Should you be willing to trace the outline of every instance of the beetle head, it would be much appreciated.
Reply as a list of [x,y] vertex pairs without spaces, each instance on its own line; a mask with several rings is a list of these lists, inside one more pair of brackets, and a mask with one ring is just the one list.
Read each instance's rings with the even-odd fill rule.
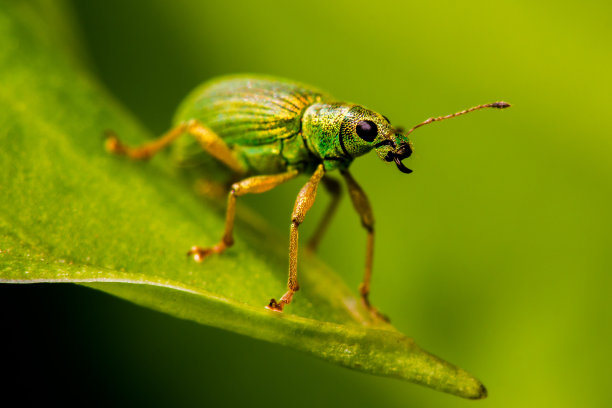
[[351,157],[356,157],[366,153],[374,149],[382,160],[395,163],[400,171],[407,173],[413,172],[402,164],[402,160],[409,157],[412,153],[412,147],[407,137],[403,134],[402,130],[392,126],[390,122],[386,117],[368,109],[358,106],[353,106],[344,117],[340,129],[340,144],[344,152]]

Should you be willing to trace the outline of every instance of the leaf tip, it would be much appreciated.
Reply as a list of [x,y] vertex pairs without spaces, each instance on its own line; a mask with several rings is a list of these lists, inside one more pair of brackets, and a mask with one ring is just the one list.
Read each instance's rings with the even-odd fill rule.
[[475,400],[481,399],[483,399],[487,398],[488,394],[486,387],[482,384],[481,383],[477,391],[473,396],[469,398]]
[[458,387],[453,390],[453,389],[446,390],[446,391],[464,398],[474,400],[478,400],[487,398],[488,392],[485,386],[477,379],[465,371],[461,369],[459,369],[460,374],[457,377],[458,382],[455,385]]

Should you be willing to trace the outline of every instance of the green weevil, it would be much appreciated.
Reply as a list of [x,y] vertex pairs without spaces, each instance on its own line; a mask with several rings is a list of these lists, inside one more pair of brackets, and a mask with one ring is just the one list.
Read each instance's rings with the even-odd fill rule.
[[326,174],[337,169],[344,178],[353,204],[367,233],[365,273],[359,289],[363,304],[376,318],[387,319],[370,304],[369,297],[372,268],[374,236],[374,218],[367,196],[349,172],[349,166],[355,158],[374,150],[383,161],[394,163],[402,173],[412,172],[401,162],[412,154],[412,145],[407,136],[417,128],[429,123],[454,117],[483,108],[507,108],[509,104],[502,102],[481,105],[446,116],[427,119],[406,132],[392,125],[385,116],[357,104],[341,102],[313,87],[289,80],[255,75],[235,75],[213,79],[197,87],[181,104],[176,114],[173,128],[158,139],[135,148],[126,146],[113,134],[108,135],[106,146],[110,152],[138,160],[148,159],[185,133],[193,137],[176,145],[185,152],[204,151],[228,167],[236,178],[229,191],[226,215],[225,232],[217,244],[208,248],[194,246],[187,253],[198,262],[233,245],[233,227],[237,196],[265,192],[303,173],[311,176],[297,196],[290,225],[289,266],[287,291],[278,301],[271,299],[266,308],[279,312],[292,301],[295,292],[299,289],[297,277],[298,243],[298,229],[314,202],[319,183],[323,184],[333,197],[323,218],[308,245],[311,250],[316,248],[337,205],[340,194],[340,184]]

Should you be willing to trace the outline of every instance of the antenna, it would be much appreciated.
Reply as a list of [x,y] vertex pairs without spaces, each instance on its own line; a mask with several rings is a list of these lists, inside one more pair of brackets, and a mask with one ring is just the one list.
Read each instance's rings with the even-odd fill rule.
[[502,101],[492,103],[480,105],[452,114],[445,116],[440,117],[430,118],[420,123],[409,130],[404,134],[407,136],[415,130],[420,127],[428,124],[434,122],[452,118],[459,116],[478,110],[485,108],[492,108],[503,109],[511,106],[510,104]]

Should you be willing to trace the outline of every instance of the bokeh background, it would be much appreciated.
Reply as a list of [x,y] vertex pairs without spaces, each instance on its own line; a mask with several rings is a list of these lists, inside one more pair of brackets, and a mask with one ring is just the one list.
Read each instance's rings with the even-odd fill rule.
[[[408,176],[370,156],[356,161],[352,172],[369,194],[378,223],[372,298],[401,331],[415,338],[419,345],[477,375],[489,389],[489,399],[472,402],[399,381],[353,372],[284,348],[160,314],[92,290],[70,285],[0,286],[0,304],[4,323],[14,352],[24,354],[33,383],[53,400],[64,401],[82,397],[85,404],[159,406],[239,406],[516,407],[610,407],[610,294],[612,205],[612,126],[610,122],[612,3],[601,1],[473,1],[469,2],[317,1],[81,1],[70,3],[92,69],[122,104],[155,134],[165,131],[180,100],[199,82],[220,74],[250,72],[277,75],[313,84],[344,100],[361,103],[408,127],[429,117],[451,113],[473,105],[503,99],[514,105],[506,111],[483,111],[414,132],[415,155],[405,163],[416,172]],[[366,237],[346,196],[319,253],[356,290],[361,278]],[[285,232],[300,180],[260,196],[246,197],[243,202],[257,209],[280,230]],[[308,219],[317,220],[329,199],[322,193]],[[317,222],[304,223],[304,237]]]

